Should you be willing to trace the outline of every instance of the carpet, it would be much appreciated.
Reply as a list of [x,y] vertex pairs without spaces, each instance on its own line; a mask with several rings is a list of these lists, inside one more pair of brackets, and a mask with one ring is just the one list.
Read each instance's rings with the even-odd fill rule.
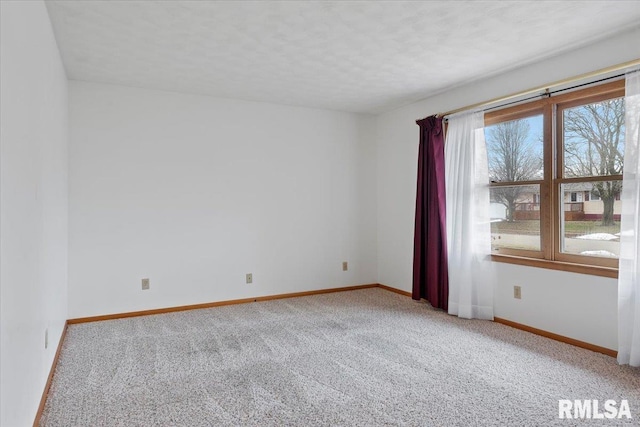
[[[638,425],[640,418],[640,370],[617,365],[615,359],[491,322],[459,319],[404,296],[376,288],[97,322],[69,325],[40,426],[316,426],[467,426]],[[558,399],[599,399],[601,406],[606,399],[628,400],[633,419],[575,420],[558,419]]]

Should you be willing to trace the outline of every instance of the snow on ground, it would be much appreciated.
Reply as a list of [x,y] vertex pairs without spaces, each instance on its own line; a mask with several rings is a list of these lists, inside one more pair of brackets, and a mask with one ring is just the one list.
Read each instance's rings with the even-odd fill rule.
[[586,251],[583,251],[579,254],[584,255],[594,256],[611,257],[616,257],[618,256],[614,253],[604,250],[590,250]]
[[607,233],[594,233],[592,234],[583,235],[575,237],[578,239],[593,240],[615,240],[619,238],[619,236]]

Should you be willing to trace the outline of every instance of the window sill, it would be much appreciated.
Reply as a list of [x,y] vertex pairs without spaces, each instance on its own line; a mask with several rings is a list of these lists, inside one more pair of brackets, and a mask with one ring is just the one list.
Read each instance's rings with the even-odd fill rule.
[[618,269],[605,267],[579,264],[564,262],[514,256],[506,255],[499,255],[491,254],[491,261],[541,268],[585,274],[611,278],[618,278]]

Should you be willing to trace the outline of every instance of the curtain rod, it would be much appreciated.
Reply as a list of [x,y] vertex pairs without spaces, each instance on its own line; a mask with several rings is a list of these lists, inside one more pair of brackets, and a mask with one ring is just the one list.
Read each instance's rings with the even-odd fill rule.
[[494,106],[488,107],[484,109],[485,112],[490,111],[495,109],[499,109],[510,105],[524,102],[538,98],[546,97],[550,97],[555,94],[575,89],[582,87],[604,82],[607,81],[617,79],[626,75],[624,73],[620,73],[607,77],[583,83],[556,90],[550,90],[548,88],[542,93],[524,98],[519,99],[512,101],[499,104]]
[[[529,99],[550,94],[549,89],[590,78],[597,77],[611,72],[620,71],[632,67],[640,65],[640,59],[636,59],[627,62],[604,68],[591,72],[581,74],[577,76],[560,80],[523,91],[485,101],[460,108],[437,114],[438,117],[443,117],[467,110],[480,109],[497,103],[501,103],[523,96],[537,93]],[[491,109],[502,107],[503,105],[491,106]],[[519,100],[510,103],[520,102],[525,100]],[[545,93],[538,93],[542,90]],[[595,82],[584,83],[590,84]],[[568,88],[562,90],[568,90]]]

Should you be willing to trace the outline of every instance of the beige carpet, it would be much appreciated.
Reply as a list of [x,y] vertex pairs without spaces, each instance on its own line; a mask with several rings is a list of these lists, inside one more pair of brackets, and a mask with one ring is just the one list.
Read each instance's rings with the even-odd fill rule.
[[[385,425],[412,426],[455,426],[638,425],[640,420],[640,370],[616,365],[615,359],[490,322],[462,320],[432,309],[427,305],[381,289],[362,290],[75,325],[70,325],[40,426],[306,426],[317,425],[372,426]],[[633,419],[587,421],[558,419],[558,399],[628,400]]]

